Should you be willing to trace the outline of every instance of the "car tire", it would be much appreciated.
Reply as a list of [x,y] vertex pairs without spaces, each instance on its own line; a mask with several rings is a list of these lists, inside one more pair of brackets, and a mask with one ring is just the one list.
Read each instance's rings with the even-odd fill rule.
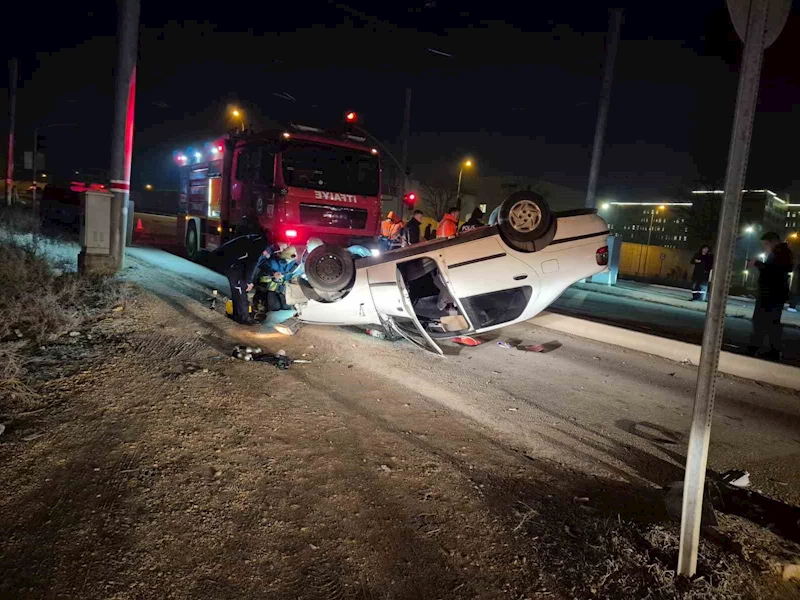
[[186,251],[187,257],[191,262],[196,262],[199,255],[199,239],[195,221],[189,221],[186,234]]
[[355,273],[354,259],[346,249],[333,245],[323,244],[312,251],[308,256],[305,262],[305,269],[306,277],[313,289],[322,295],[346,291],[352,284]]
[[547,203],[543,197],[534,191],[520,191],[513,194],[506,199],[501,206],[498,217],[498,226],[503,240],[513,249],[523,252],[534,252],[543,248],[552,241],[555,234],[556,220]]

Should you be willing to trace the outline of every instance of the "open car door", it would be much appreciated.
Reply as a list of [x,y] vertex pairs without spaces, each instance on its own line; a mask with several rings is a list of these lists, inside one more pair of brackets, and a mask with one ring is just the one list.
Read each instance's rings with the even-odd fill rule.
[[400,295],[400,300],[404,311],[407,316],[386,316],[388,323],[392,330],[412,343],[425,350],[439,356],[443,355],[443,351],[439,347],[425,330],[416,316],[403,276],[400,269],[396,269],[396,273],[397,289]]

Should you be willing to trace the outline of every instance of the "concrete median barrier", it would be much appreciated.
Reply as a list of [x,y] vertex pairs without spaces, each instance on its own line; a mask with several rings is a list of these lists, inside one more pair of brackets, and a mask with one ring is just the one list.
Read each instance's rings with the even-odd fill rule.
[[[534,325],[580,337],[602,342],[679,362],[698,364],[700,356],[700,346],[688,343],[590,321],[548,312],[543,312],[529,322]],[[800,390],[800,368],[723,351],[720,356],[718,371],[728,374],[777,386],[796,390]]]

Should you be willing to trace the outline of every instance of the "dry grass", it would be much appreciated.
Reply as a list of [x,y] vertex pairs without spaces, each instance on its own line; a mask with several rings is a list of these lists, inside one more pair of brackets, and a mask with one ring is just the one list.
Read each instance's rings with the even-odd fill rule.
[[122,302],[126,289],[114,278],[89,277],[81,276],[74,272],[74,265],[60,264],[43,251],[50,239],[40,235],[36,221],[28,213],[4,209],[0,215],[0,305],[0,413],[7,413],[10,407],[23,408],[37,397],[26,378],[26,357],[36,352],[39,348],[80,327],[97,312]]

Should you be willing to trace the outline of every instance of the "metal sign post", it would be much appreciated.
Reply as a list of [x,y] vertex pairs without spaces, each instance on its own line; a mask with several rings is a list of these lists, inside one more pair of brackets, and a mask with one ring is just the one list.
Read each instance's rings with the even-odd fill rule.
[[[729,11],[737,31],[745,42],[738,88],[736,107],[728,160],[714,262],[715,284],[712,288],[704,328],[694,407],[688,449],[684,484],[678,570],[678,574],[690,577],[696,573],[704,488],[715,390],[715,381],[724,327],[725,306],[729,287],[743,188],[760,77],[763,49],[776,38],[788,15],[791,0],[728,0]],[[742,22],[742,16],[747,14],[746,27]]]

